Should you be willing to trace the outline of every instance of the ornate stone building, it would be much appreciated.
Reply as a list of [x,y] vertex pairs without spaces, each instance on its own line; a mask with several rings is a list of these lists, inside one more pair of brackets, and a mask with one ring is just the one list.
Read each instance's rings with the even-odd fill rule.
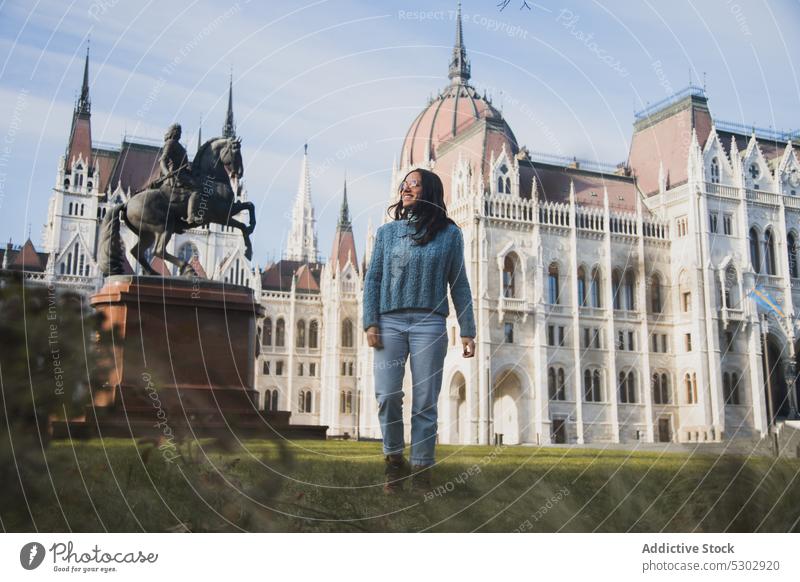
[[[800,233],[800,165],[789,134],[742,127],[713,118],[704,91],[692,86],[636,115],[628,161],[615,167],[530,152],[519,144],[504,116],[470,84],[471,73],[459,17],[447,85],[412,122],[394,171],[387,204],[395,199],[400,180],[414,167],[432,168],[444,181],[450,214],[463,229],[478,332],[476,358],[463,360],[454,316],[447,322],[450,342],[440,400],[440,441],[444,443],[559,443],[714,442],[738,438],[760,440],[770,423],[797,417],[795,302],[800,300],[796,242]],[[359,271],[354,250],[341,253],[352,244],[343,210],[330,263],[280,261],[265,272],[262,283],[267,310],[261,384],[271,406],[307,415],[302,421],[329,424],[331,433],[379,437],[371,374],[372,354],[359,327],[363,270],[369,263],[372,233],[368,236],[365,261]],[[310,244],[314,218],[303,177],[289,247],[300,258],[300,238]],[[404,391],[410,406],[409,373]]]

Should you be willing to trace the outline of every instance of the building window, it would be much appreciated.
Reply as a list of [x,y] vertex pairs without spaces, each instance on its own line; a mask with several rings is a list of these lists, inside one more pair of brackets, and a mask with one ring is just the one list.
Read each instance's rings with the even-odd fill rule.
[[304,365],[302,362],[298,364],[298,376],[303,376],[304,374]]
[[711,159],[710,172],[711,183],[718,184],[720,181],[720,171],[719,160],[715,157]]
[[285,322],[283,318],[279,318],[276,323],[275,342],[276,347],[284,347],[285,343]]
[[709,231],[712,233],[717,233],[718,219],[718,215],[715,213],[711,213],[709,216]]
[[349,348],[353,348],[353,325],[351,320],[345,319],[342,323],[341,338],[343,347]]
[[271,390],[267,390],[265,394],[265,399],[264,406],[267,411],[274,411],[278,410],[278,389],[273,389]]
[[303,413],[311,413],[313,409],[313,399],[311,391],[307,391],[301,390],[298,394],[298,412]]
[[682,304],[682,308],[683,312],[687,313],[691,311],[691,292],[687,291],[683,291],[681,297]]
[[588,348],[597,349],[601,349],[600,336],[600,332],[598,328],[584,328],[584,347]]
[[270,361],[266,360],[263,361],[263,366],[262,371],[263,375],[269,375],[270,373]]
[[510,253],[504,258],[503,277],[503,297],[509,298],[513,298],[517,297],[516,290],[517,259],[515,253]]
[[590,283],[590,288],[591,306],[594,308],[600,308],[602,304],[601,300],[600,277],[599,269],[596,266],[592,271]]
[[558,346],[562,346],[562,348],[565,344],[565,327],[563,326],[558,326],[557,330],[558,334],[557,338]]
[[297,322],[296,327],[296,348],[304,348],[306,343],[306,330],[305,321],[301,319]]
[[632,270],[628,270],[625,275],[624,288],[624,308],[628,310],[636,310],[635,291],[635,276]]
[[279,376],[283,375],[283,361],[279,360],[280,361],[276,361],[275,372],[275,374]]
[[577,275],[577,280],[578,302],[579,306],[583,306],[587,305],[586,280],[586,275],[585,270],[582,266],[578,268]]
[[504,343],[514,343],[514,330],[513,323],[509,322],[504,322]]
[[354,374],[354,365],[352,361],[348,363],[348,375],[352,377]]
[[739,378],[737,374],[725,372],[723,375],[723,390],[724,400],[726,404],[738,405],[740,404],[739,389]]
[[663,307],[660,276],[657,274],[653,274],[651,278],[651,283],[650,287],[651,293],[651,309],[652,313],[657,314],[661,313]]
[[312,377],[316,376],[316,363],[309,363],[309,376],[313,376]]
[[548,325],[547,330],[547,346],[556,346],[556,325]]
[[726,213],[723,217],[723,234],[728,235],[732,235],[732,215]]
[[794,278],[798,278],[797,255],[797,241],[794,233],[789,233],[787,237],[787,248],[790,277]]
[[317,320],[312,320],[309,325],[308,336],[308,346],[310,349],[314,349],[318,348],[319,324]]
[[694,373],[690,374],[686,373],[684,378],[684,382],[687,396],[687,404],[695,404],[698,402],[697,385],[696,374]]
[[629,404],[636,403],[636,395],[635,378],[632,371],[621,371],[618,376],[619,381],[618,384],[620,402]]
[[552,367],[548,369],[548,391],[550,400],[562,401],[566,400],[566,392],[565,375],[563,367],[557,369]]
[[266,318],[264,321],[262,333],[262,344],[265,346],[272,346],[272,322],[271,318]]
[[738,309],[741,308],[738,293],[738,273],[733,265],[729,264],[725,271],[725,276],[724,283],[725,287],[724,294],[725,307]]
[[584,373],[584,400],[587,402],[602,402],[601,379],[599,370],[592,371],[587,369]]
[[767,272],[770,275],[775,275],[777,274],[775,258],[775,252],[774,237],[772,229],[768,228],[765,233],[764,242],[764,261]]
[[668,377],[666,373],[654,373],[652,377],[652,384],[653,400],[654,404],[659,404],[663,405],[670,404],[670,394],[669,390]]
[[668,345],[667,334],[662,334],[661,337],[661,342],[662,350],[663,354],[668,352]]
[[688,216],[677,217],[676,221],[677,231],[678,237],[685,237],[688,233]]
[[344,361],[341,362],[341,367],[340,374],[341,376],[345,376],[347,371],[346,362]]
[[558,304],[560,299],[559,292],[559,272],[557,263],[553,263],[549,266],[548,273],[548,302],[554,305]]
[[687,352],[691,352],[692,350],[692,338],[691,333],[686,333],[684,337],[685,337],[685,348]]
[[749,232],[749,236],[750,258],[754,272],[759,273],[761,272],[761,266],[758,231],[753,226]]

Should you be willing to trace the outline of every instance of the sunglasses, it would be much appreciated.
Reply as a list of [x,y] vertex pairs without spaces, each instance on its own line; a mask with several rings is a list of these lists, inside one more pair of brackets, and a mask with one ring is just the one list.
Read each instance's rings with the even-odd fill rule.
[[408,188],[413,188],[421,185],[421,180],[412,179],[401,182],[399,190],[402,191]]

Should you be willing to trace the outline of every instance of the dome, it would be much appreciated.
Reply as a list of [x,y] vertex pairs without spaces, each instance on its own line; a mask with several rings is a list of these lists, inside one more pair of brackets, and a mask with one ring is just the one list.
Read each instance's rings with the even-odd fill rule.
[[499,112],[485,96],[481,96],[469,83],[471,70],[463,40],[461,13],[459,4],[456,22],[456,38],[449,65],[448,77],[451,83],[416,117],[404,139],[400,159],[401,167],[427,166],[430,159],[436,164],[435,170],[446,183],[454,158],[459,155],[466,157],[475,169],[487,170],[490,157],[498,155],[503,149],[514,156],[519,150],[514,134]]
[[477,124],[484,120],[488,126],[506,136],[510,151],[516,153],[517,149],[515,136],[501,114],[484,96],[480,96],[475,89],[466,83],[454,82],[435,98],[416,118],[405,136],[400,160],[406,165],[424,164],[429,157],[435,160],[441,147],[459,137],[471,133]]

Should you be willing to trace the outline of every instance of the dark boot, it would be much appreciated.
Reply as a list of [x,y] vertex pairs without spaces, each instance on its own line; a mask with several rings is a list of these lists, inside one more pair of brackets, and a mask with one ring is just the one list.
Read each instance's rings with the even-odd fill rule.
[[401,492],[403,488],[403,484],[409,474],[410,468],[408,463],[402,454],[396,454],[385,456],[385,481],[383,489],[384,493],[388,495],[392,495]]
[[431,491],[431,477],[433,465],[414,465],[411,469],[411,493],[421,496]]

